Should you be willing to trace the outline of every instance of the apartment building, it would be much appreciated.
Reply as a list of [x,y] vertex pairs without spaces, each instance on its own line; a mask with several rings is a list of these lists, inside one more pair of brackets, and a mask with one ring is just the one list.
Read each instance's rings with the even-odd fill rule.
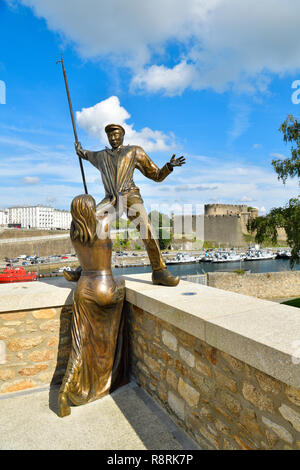
[[8,220],[8,214],[6,209],[0,209],[0,226],[7,226]]
[[50,229],[69,229],[71,222],[71,215],[68,211],[55,209],[47,206],[38,205],[34,206],[11,207],[7,209],[7,224],[20,224],[22,228]]

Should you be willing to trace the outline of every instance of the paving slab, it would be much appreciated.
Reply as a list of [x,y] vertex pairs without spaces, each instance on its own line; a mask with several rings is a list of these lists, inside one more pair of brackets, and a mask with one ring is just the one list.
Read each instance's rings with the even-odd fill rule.
[[71,415],[61,419],[57,414],[57,406],[58,388],[31,393],[19,394],[13,397],[5,398],[0,400],[0,450],[196,450],[200,448],[168,417],[166,412],[148,395],[134,383],[130,383],[102,399],[86,405],[71,408]]

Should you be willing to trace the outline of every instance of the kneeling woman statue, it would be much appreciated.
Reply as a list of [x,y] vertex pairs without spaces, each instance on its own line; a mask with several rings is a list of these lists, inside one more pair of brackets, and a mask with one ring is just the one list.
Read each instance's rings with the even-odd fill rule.
[[110,223],[107,208],[103,208],[103,215],[98,213],[96,219],[96,207],[95,200],[89,195],[81,195],[74,198],[71,205],[72,222],[70,236],[82,268],[82,272],[74,293],[71,333],[72,339],[72,347],[65,375],[59,393],[59,415],[63,417],[70,414],[69,400],[73,405],[82,405],[100,398],[127,382],[127,340],[125,332],[125,318],[122,314],[125,292],[124,282],[113,278],[111,267],[112,244],[109,234]]

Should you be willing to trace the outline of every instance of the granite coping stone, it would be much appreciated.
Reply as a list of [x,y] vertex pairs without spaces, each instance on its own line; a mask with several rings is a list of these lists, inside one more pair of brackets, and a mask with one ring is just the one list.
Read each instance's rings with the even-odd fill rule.
[[[300,310],[293,307],[278,304],[273,302],[185,281],[181,281],[176,288],[154,286],[151,281],[151,273],[122,276],[126,283],[126,300],[132,304],[184,331],[268,374],[289,385],[300,388]],[[0,313],[55,307],[72,304],[73,285],[60,277],[50,283],[41,281],[32,283],[8,284],[0,286]]]

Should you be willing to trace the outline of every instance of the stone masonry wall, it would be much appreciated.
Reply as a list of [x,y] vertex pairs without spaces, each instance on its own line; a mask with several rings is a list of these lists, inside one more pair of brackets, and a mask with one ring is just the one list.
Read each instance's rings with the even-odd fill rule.
[[70,331],[70,324],[72,312],[72,306],[66,306],[61,308],[53,308],[0,314],[0,396],[18,391],[43,387],[52,383],[60,383],[65,371],[69,355],[71,342]]
[[234,273],[207,273],[207,285],[213,287],[224,290],[232,291],[238,293],[264,299],[280,299],[292,297],[300,297],[300,271],[288,271],[284,272],[240,274]]
[[236,450],[243,449],[300,449],[300,390],[291,387],[210,346],[202,341],[132,305],[129,313],[131,373],[134,380],[168,411],[179,425],[204,448]]
[[61,254],[74,252],[74,250],[71,243],[70,238],[57,239],[56,240],[54,236],[52,239],[48,239],[35,241],[28,239],[28,241],[14,241],[11,243],[0,243],[0,259],[3,259],[4,257],[13,258],[25,254],[29,256],[37,255],[37,252],[41,256],[48,256],[56,254]]
[[[200,340],[140,309],[129,304],[128,320],[130,339],[130,362],[132,378],[161,404],[179,425],[204,448],[215,449],[300,449],[300,390],[289,386],[212,347]],[[59,385],[64,374],[70,351],[70,327],[72,312],[71,305],[65,307],[23,311],[0,314],[0,398],[16,392],[47,387],[50,383]]]
[[244,238],[243,228],[244,226],[242,219],[240,217],[227,215],[222,216],[222,215],[213,216],[209,215],[204,217],[204,240],[207,242],[213,242],[216,244],[220,243],[223,244],[228,244],[234,247],[246,247],[247,244]]

